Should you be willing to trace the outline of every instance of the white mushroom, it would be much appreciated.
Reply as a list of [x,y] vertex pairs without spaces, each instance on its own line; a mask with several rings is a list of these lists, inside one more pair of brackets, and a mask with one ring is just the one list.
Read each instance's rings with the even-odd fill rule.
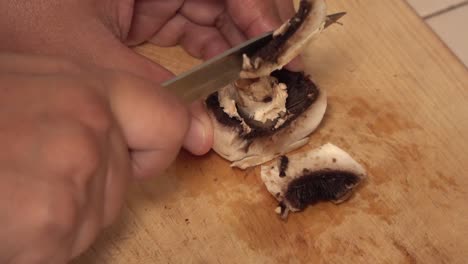
[[323,201],[331,201],[335,203],[341,203],[350,197],[354,190],[366,177],[365,169],[347,153],[333,144],[329,143],[305,153],[285,156],[285,154],[306,144],[309,136],[319,125],[327,109],[327,100],[325,91],[318,88],[310,77],[301,72],[292,72],[282,68],[301,52],[303,48],[327,26],[339,19],[345,13],[338,13],[327,17],[325,0],[302,0],[297,14],[274,32],[271,42],[251,56],[244,55],[243,70],[240,75],[240,79],[212,94],[205,101],[214,125],[214,142],[213,149],[222,157],[232,162],[231,166],[243,169],[265,163],[281,155],[274,166],[261,166],[261,177],[268,190],[279,202],[279,207],[275,211],[285,219],[290,211],[296,212],[305,209],[308,205]]
[[261,167],[261,178],[269,192],[279,201],[279,206],[275,211],[280,214],[282,218],[286,218],[289,211],[297,212],[305,209],[308,205],[323,201],[331,201],[335,203],[341,203],[350,197],[354,188],[360,184],[366,177],[366,173],[363,167],[344,151],[330,142],[320,147],[307,152],[279,158],[275,165]]
[[213,150],[226,159],[232,162],[232,166],[243,169],[261,164],[302,146],[308,142],[308,137],[319,125],[324,115],[327,105],[326,93],[315,85],[310,77],[301,72],[291,72],[281,68],[294,58],[309,41],[323,29],[326,21],[326,8],[324,0],[302,0],[297,14],[275,32],[273,40],[251,58],[244,56],[244,68],[238,81],[223,88],[209,96],[206,101],[214,126],[214,141]]
[[324,0],[302,0],[299,5],[299,9],[294,17],[290,19],[280,27],[273,33],[273,41],[251,57],[244,56],[244,69],[239,76],[242,78],[255,78],[264,76],[268,76],[272,72],[282,68],[303,51],[304,46],[317,37],[320,32],[324,29],[327,20],[326,13],[326,4]]
[[[302,146],[307,143],[309,134],[317,128],[321,121],[325,112],[327,105],[326,95],[324,91],[320,91],[315,100],[310,106],[282,129],[275,131],[271,135],[255,137],[255,132],[251,138],[247,137],[252,132],[252,128],[245,123],[245,119],[238,119],[239,115],[237,111],[232,114],[237,118],[232,118],[226,121],[226,123],[218,122],[222,119],[215,115],[224,115],[225,119],[228,115],[218,109],[218,114],[210,110],[210,114],[214,122],[214,143],[213,148],[219,155],[228,160],[233,162],[231,166],[243,169],[253,166],[261,164]],[[283,117],[284,119],[279,118],[272,128],[281,125],[294,117]],[[231,87],[226,87],[221,90],[220,94],[225,94],[224,90],[236,89]],[[210,109],[210,104],[208,101],[208,106]],[[235,125],[237,120],[239,125]],[[232,122],[230,126],[228,122]]]

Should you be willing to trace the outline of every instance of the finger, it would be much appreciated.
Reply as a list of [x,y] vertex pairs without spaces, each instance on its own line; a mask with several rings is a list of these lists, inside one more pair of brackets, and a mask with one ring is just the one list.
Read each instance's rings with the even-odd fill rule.
[[80,219],[81,221],[76,231],[76,237],[73,243],[72,252],[72,257],[76,257],[87,249],[96,238],[102,227],[102,219],[104,204],[104,195],[105,177],[107,164],[105,164],[95,176],[91,180],[87,196],[88,200],[83,214]]
[[243,32],[239,29],[233,21],[231,17],[228,13],[224,12],[223,12],[216,18],[215,22],[215,26],[221,33],[231,46],[235,46],[247,40],[247,38]]
[[[108,170],[109,164],[105,157],[109,152],[107,151],[108,145],[107,135],[99,135],[87,144],[92,144],[95,148],[97,157],[92,160],[98,160],[98,165],[85,173],[93,175],[85,178],[90,180],[83,182],[75,180],[75,193],[82,196],[76,199],[80,205],[84,202],[82,210],[80,207],[77,227],[75,231],[76,233],[71,251],[72,257],[76,257],[87,249],[96,238],[103,226],[103,222],[105,194],[106,176]],[[90,129],[88,133],[95,134],[94,130]],[[102,159],[96,158],[101,156],[105,156]],[[86,153],[91,157],[90,153]]]
[[185,0],[183,5],[178,12],[181,14],[193,23],[204,26],[211,26],[215,24],[215,20],[217,16],[221,14],[225,10],[225,5],[224,1],[214,0]]
[[129,157],[125,142],[119,130],[114,128],[102,141],[106,142],[103,147],[106,151],[108,155],[108,161],[103,168],[99,175],[93,179],[88,197],[90,196],[86,211],[82,220],[83,221],[78,229],[77,235],[72,252],[72,258],[76,257],[87,249],[101,229],[108,226],[114,222],[118,215],[122,206],[124,200],[124,196],[131,171],[129,161]]
[[227,11],[238,28],[249,38],[257,36],[263,33],[277,29],[283,23],[273,0],[248,0],[244,1],[232,0],[227,0]]
[[104,188],[104,200],[103,223],[103,227],[106,227],[112,224],[118,216],[124,201],[124,197],[130,176],[132,175],[131,166],[129,162],[130,158],[125,140],[122,136],[121,131],[115,130],[110,132],[108,152],[109,153],[108,164],[109,164]]
[[246,37],[239,28],[235,25],[230,16],[225,10],[225,4],[221,1],[217,0],[199,1],[190,0],[185,2],[179,12],[186,18],[193,23],[202,26],[214,27],[218,29],[231,46],[236,45],[245,41]]
[[221,53],[230,48],[230,45],[224,38],[218,30],[212,27],[206,27],[198,26],[194,24],[190,23],[185,27],[185,33],[180,42],[180,44],[187,52],[193,56],[206,60],[211,58]]
[[285,22],[294,16],[295,12],[294,3],[292,0],[275,0],[277,10],[282,22]]
[[156,45],[164,47],[174,46],[179,44],[180,40],[183,36],[185,32],[184,31],[185,25],[189,21],[180,15],[176,15],[171,19],[152,37],[151,36],[150,42]]
[[60,73],[66,72],[69,73],[79,73],[82,71],[80,66],[77,63],[57,57],[53,56],[47,56],[16,53],[4,53],[0,55],[0,72],[19,73],[45,74]]
[[[109,79],[110,87],[113,87],[110,92],[111,108],[115,114],[131,153],[133,172],[136,177],[146,177],[158,174],[162,172],[172,163],[179,151],[183,143],[190,124],[190,118],[188,110],[181,102],[167,91],[156,85],[131,76],[117,75]],[[198,142],[206,142],[206,138],[193,138]],[[209,134],[204,132],[194,134],[203,136]]]
[[166,69],[143,56],[135,52],[122,43],[104,24],[92,24],[93,28],[89,32],[81,37],[76,39],[74,44],[78,47],[71,55],[68,47],[58,47],[54,52],[67,54],[65,56],[71,57],[86,64],[93,64],[107,69],[118,70],[130,73],[137,76],[145,78],[158,83],[163,82],[173,77],[172,73]]
[[118,216],[124,200],[124,195],[129,177],[131,173],[127,148],[123,139],[118,130],[113,130],[104,141],[107,146],[103,146],[108,154],[108,160],[100,174],[93,178],[90,189],[88,206],[77,232],[77,236],[72,251],[72,258],[76,257],[87,249],[95,239],[101,229],[110,225]]
[[[193,154],[198,155],[202,155],[207,153],[211,149],[213,142],[213,131],[212,124],[204,105],[202,101],[197,101],[190,105],[191,121],[190,127],[186,136],[184,140],[184,148],[189,151]],[[201,138],[204,141],[200,141]]]
[[135,52],[122,43],[106,30],[100,34],[94,34],[96,35],[94,40],[95,44],[94,50],[92,52],[93,59],[97,65],[114,70],[118,70],[130,73],[137,76],[142,77],[154,82],[161,83],[173,77],[172,73],[160,65],[153,62],[147,58]]
[[152,43],[162,46],[171,46],[179,44],[191,55],[198,58],[208,59],[224,51],[230,47],[229,43],[224,38],[219,31],[214,28],[214,27],[200,26],[193,23],[181,15],[177,15],[166,24],[151,40]]
[[135,1],[131,26],[130,31],[127,37],[126,42],[127,45],[134,45],[139,44],[149,39],[165,25],[177,12],[180,7],[181,3],[177,3],[173,1]]
[[161,83],[173,77],[173,74],[162,66],[151,61],[147,58],[135,52],[116,40],[112,39],[105,42],[105,44],[100,47],[101,51],[99,54],[104,54],[101,59],[105,61],[100,63],[100,65],[113,70],[120,70],[149,80],[157,83]]
[[147,26],[157,23],[155,20],[158,18],[155,16],[151,16],[139,15],[135,16],[132,22],[132,26],[124,43],[129,46],[135,46],[142,43],[148,39],[156,33],[160,28],[158,27],[153,27]]

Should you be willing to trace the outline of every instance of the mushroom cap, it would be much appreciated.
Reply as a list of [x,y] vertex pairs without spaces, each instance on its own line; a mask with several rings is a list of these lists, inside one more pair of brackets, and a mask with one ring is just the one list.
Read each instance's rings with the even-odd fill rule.
[[[328,143],[319,147],[306,152],[293,155],[287,157],[288,161],[286,169],[281,163],[281,160],[272,165],[265,165],[261,167],[261,178],[267,189],[277,200],[285,205],[290,211],[298,211],[302,209],[295,206],[293,202],[288,199],[288,194],[291,183],[305,177],[309,177],[314,174],[320,177],[315,184],[322,188],[330,188],[326,190],[327,194],[334,194],[329,200],[336,203],[342,202],[348,198],[354,188],[360,184],[367,176],[364,168],[347,153],[338,147],[330,143]],[[338,174],[353,177],[351,183],[342,181],[331,181],[327,181],[327,177],[333,177]],[[319,191],[321,188],[311,188],[316,186],[309,185],[308,195],[313,196],[315,191]],[[334,183],[339,186],[333,186]]]
[[323,30],[325,25],[327,8],[325,0],[302,0],[300,3],[300,8],[296,16],[290,19],[274,32],[274,38],[280,38],[294,22],[293,20],[300,17],[302,12],[307,14],[300,25],[296,30],[285,42],[281,47],[281,52],[278,56],[275,61],[266,60],[260,57],[258,62],[255,56],[251,58],[244,56],[244,65],[251,65],[251,67],[244,67],[244,70],[240,74],[240,78],[255,78],[268,75],[274,71],[282,68],[297,56],[298,56],[308,43],[315,39]]
[[307,109],[287,126],[271,136],[259,137],[249,140],[242,138],[236,128],[222,124],[216,120],[213,112],[209,111],[214,127],[214,139],[213,150],[222,157],[232,162],[231,166],[243,169],[262,164],[288,152],[298,148],[304,145],[308,142],[308,137],[319,125],[325,113],[327,106],[327,97],[325,91],[321,90],[315,102]]
[[[313,103],[301,112],[286,116],[281,127],[268,135],[251,138],[245,138],[236,126],[232,124],[238,122],[246,130],[251,129],[244,118],[240,117],[233,101],[228,105],[221,105],[226,101],[228,94],[223,92],[230,89],[223,88],[220,92],[221,98],[217,99],[224,112],[235,119],[230,121],[231,125],[227,125],[217,120],[216,116],[221,114],[209,111],[213,122],[214,130],[214,139],[213,150],[224,158],[232,162],[232,166],[243,169],[264,163],[278,156],[298,148],[302,146],[308,142],[308,135],[318,127],[323,117],[327,107],[326,92],[320,88],[318,96]],[[240,74],[240,80],[247,78],[254,79],[274,74],[275,70],[280,69],[298,55],[305,45],[323,30],[326,19],[326,5],[324,0],[302,0],[298,11],[296,15],[276,30],[272,41],[251,58],[244,56],[244,69]],[[308,77],[301,73],[306,82],[297,81],[296,86],[307,86],[308,79],[315,88],[315,84]],[[254,115],[256,113],[247,113]],[[286,70],[278,70],[281,72]]]

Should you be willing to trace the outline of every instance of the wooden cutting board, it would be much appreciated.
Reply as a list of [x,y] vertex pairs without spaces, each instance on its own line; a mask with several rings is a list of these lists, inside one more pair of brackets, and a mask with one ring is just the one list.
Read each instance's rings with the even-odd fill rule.
[[[308,71],[319,86],[329,93],[329,107],[322,125],[301,151],[331,142],[346,150],[367,168],[369,179],[348,202],[337,206],[330,203],[320,203],[299,214],[291,214],[287,222],[279,220],[273,211],[277,203],[263,185],[259,177],[259,167],[243,171],[230,168],[228,163],[213,153],[197,158],[183,152],[165,175],[132,186],[121,219],[100,237],[93,247],[74,263],[441,263],[468,263],[468,71],[403,1],[380,1],[368,0],[338,1],[329,1],[329,13],[346,10],[349,14],[343,18],[344,26],[336,25],[328,29],[305,51],[304,58]],[[177,48],[165,49],[147,45],[136,50],[178,74],[198,63]]]

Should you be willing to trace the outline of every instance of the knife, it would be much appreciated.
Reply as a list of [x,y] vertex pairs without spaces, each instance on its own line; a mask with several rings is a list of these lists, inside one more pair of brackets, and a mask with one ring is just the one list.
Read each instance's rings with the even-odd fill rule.
[[[260,36],[249,40],[218,55],[209,60],[174,78],[163,83],[162,86],[168,89],[177,95],[181,99],[186,102],[191,102],[208,94],[215,91],[224,86],[237,80],[242,69],[243,55],[250,56],[265,45],[272,40],[272,32],[268,32]],[[332,14],[327,16],[324,27],[325,28],[338,21],[346,12]]]

